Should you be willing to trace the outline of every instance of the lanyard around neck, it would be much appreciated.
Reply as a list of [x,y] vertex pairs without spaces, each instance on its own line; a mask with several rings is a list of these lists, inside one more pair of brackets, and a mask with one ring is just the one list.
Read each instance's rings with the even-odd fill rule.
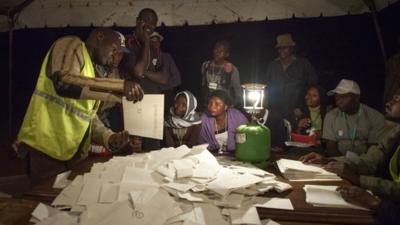
[[355,139],[357,135],[357,130],[359,122],[359,120],[361,113],[361,106],[360,104],[357,114],[357,116],[354,128],[352,129],[350,129],[348,118],[348,114],[347,114],[344,112],[342,112],[343,117],[345,118],[346,126],[347,131],[350,139],[351,139],[351,150],[353,150],[354,144]]

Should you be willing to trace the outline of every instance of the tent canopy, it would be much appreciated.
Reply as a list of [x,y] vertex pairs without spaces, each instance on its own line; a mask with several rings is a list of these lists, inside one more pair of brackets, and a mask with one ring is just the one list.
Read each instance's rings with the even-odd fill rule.
[[[364,0],[250,0],[135,0],[1,0],[0,5],[0,31],[6,31],[8,27],[7,15],[11,12],[17,12],[22,9],[16,17],[15,28],[32,28],[78,26],[111,26],[115,25],[120,27],[135,26],[135,17],[142,8],[151,7],[159,14],[159,23],[163,23],[168,26],[177,26],[185,24],[194,25],[203,25],[213,23],[227,23],[239,21],[258,21],[267,19],[271,20],[295,17],[306,17],[335,16],[351,14],[360,14],[370,11]],[[398,0],[374,0],[377,11]]]

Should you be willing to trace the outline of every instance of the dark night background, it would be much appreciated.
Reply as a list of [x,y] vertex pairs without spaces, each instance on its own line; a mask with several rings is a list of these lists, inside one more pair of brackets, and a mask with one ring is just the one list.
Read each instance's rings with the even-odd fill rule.
[[[196,94],[200,94],[200,67],[202,62],[210,58],[214,42],[219,39],[225,39],[231,42],[231,55],[230,59],[239,69],[242,83],[259,81],[263,81],[267,64],[277,56],[274,49],[276,34],[290,32],[297,44],[297,53],[307,57],[318,72],[320,83],[327,90],[334,88],[340,79],[344,78],[355,79],[361,86],[361,101],[382,111],[382,100],[385,75],[383,62],[371,14],[331,17],[307,18],[296,18],[281,20],[250,22],[239,22],[227,24],[192,26],[188,25],[171,27],[161,26],[157,29],[165,38],[162,44],[163,50],[172,54],[182,75],[182,84],[181,89],[187,89]],[[23,29],[14,31],[13,47],[12,108],[12,119],[13,129],[11,139],[15,136],[21,123],[36,81],[43,58],[53,41],[64,35],[77,35],[84,40],[92,29],[89,27],[67,27],[61,28]],[[391,56],[400,50],[398,40],[400,33],[400,1],[383,10],[378,13],[387,55]],[[3,110],[0,110],[1,125],[0,132],[1,137],[8,137],[9,86],[8,73],[8,32],[0,33],[0,66],[3,79],[0,86]],[[131,32],[132,28],[113,27],[125,34]]]

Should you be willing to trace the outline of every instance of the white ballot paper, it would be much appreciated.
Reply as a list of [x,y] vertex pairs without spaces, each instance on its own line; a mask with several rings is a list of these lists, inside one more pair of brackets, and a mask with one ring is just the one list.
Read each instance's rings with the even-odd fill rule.
[[67,179],[71,173],[71,170],[68,170],[68,171],[58,174],[53,185],[53,188],[62,189],[69,185],[72,181]]
[[352,204],[344,200],[342,197],[336,190],[339,186],[319,185],[305,185],[303,189],[305,190],[306,194],[306,202],[315,206],[324,207],[348,208],[351,208],[364,210],[368,210],[369,209],[356,205]]
[[123,108],[124,128],[132,135],[157,139],[163,139],[164,107],[164,95],[160,94],[145,94],[142,101],[138,102],[134,104],[126,100],[126,98],[123,98]]
[[255,206],[257,207],[264,208],[280,209],[287,210],[294,210],[293,206],[290,200],[291,199],[281,198],[275,198],[257,197],[253,197],[252,201],[253,201]]

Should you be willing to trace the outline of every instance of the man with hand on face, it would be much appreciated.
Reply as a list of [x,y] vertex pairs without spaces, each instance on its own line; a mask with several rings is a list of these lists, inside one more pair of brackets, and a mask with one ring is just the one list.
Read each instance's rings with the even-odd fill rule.
[[[137,80],[140,84],[145,94],[162,94],[162,89],[158,86],[168,84],[168,76],[162,66],[158,62],[152,63],[153,59],[151,47],[151,41],[150,36],[154,31],[157,25],[158,18],[156,13],[153,9],[145,8],[140,11],[136,20],[136,26],[133,34],[126,36],[126,45],[130,52],[131,53],[125,53],[120,65],[120,71],[126,80]],[[161,148],[161,144],[159,140],[148,138],[142,138],[142,149],[147,150],[157,150]]]
[[138,79],[146,95],[147,94],[157,94],[161,93],[161,89],[157,86],[168,84],[168,75],[163,69],[159,62],[153,63],[153,52],[151,48],[151,41],[150,36],[154,31],[157,25],[158,18],[156,13],[153,9],[145,8],[140,11],[136,21],[136,27],[134,33],[126,37],[127,47],[130,51],[130,53],[125,53],[120,66],[121,72],[127,80]]
[[140,85],[132,81],[126,81],[118,79],[101,78],[95,71],[95,65],[111,66],[113,62],[113,54],[122,50],[118,36],[114,31],[104,28],[93,29],[85,42],[74,36],[68,36],[60,38],[52,45],[43,62],[37,83],[18,135],[18,153],[27,160],[28,175],[35,181],[51,176],[64,171],[81,159],[87,156],[90,140],[94,139],[97,143],[101,143],[112,151],[117,151],[129,143],[129,135],[127,131],[115,133],[105,128],[96,116],[96,112],[101,101],[110,101],[121,102],[121,97],[125,96],[129,101],[137,102],[143,98],[143,92]]
[[[361,187],[340,187],[338,190],[347,201],[361,206],[375,210],[379,221],[383,224],[398,224],[400,213],[399,201],[400,197],[400,103],[400,88],[395,93],[393,97],[386,105],[387,118],[395,122],[396,126],[390,130],[378,145],[371,146],[365,154],[360,155],[359,160],[356,162],[350,160],[336,161],[324,157],[316,153],[309,154],[300,158],[303,162],[320,163],[327,163],[324,168],[339,175],[345,179],[349,180],[353,184]],[[383,199],[380,199],[362,189],[368,189]]]

